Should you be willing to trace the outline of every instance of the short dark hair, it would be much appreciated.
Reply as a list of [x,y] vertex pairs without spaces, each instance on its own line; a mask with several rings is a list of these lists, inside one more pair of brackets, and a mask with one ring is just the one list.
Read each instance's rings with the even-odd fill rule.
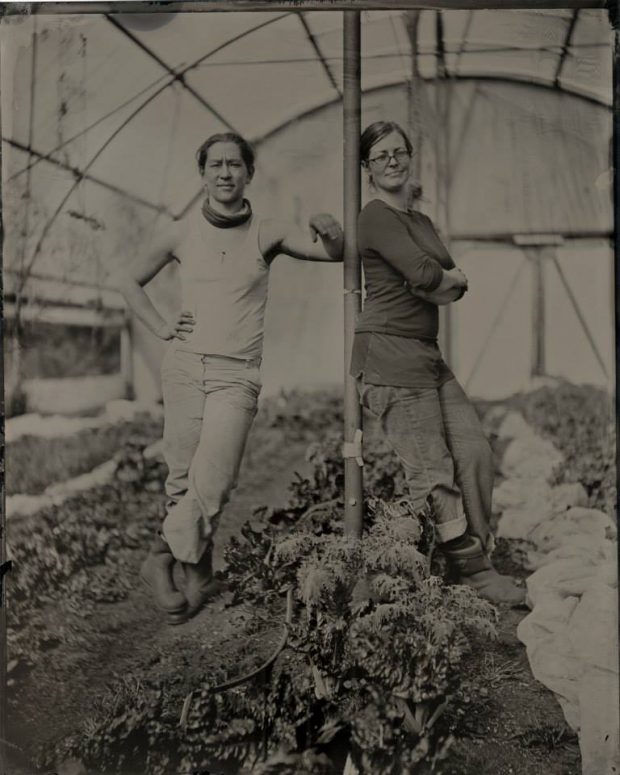
[[360,143],[360,159],[363,164],[367,164],[368,162],[371,149],[375,144],[388,135],[393,132],[399,133],[402,137],[409,154],[413,154],[413,147],[411,141],[402,127],[397,123],[393,121],[378,121],[369,125],[364,131],[361,136]]
[[209,149],[216,143],[223,142],[234,143],[239,147],[242,157],[250,177],[254,176],[255,166],[255,151],[248,141],[238,134],[231,132],[213,134],[199,147],[196,153],[196,158],[200,175],[204,173]]

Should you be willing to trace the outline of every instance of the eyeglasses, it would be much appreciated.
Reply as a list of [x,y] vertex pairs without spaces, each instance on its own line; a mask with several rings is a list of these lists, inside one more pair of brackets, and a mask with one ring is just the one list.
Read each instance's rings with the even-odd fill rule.
[[397,164],[404,164],[410,159],[411,155],[407,149],[399,149],[391,153],[383,152],[374,157],[368,159],[368,161],[378,169],[381,170],[387,167],[391,158],[394,158]]

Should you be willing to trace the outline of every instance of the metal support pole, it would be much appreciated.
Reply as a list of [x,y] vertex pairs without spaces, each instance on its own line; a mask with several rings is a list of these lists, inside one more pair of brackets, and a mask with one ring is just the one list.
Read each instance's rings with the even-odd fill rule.
[[[441,121],[443,125],[441,132],[443,142],[442,153],[443,158],[441,167],[442,197],[442,213],[441,224],[443,232],[443,242],[450,253],[451,251],[450,222],[450,189],[451,185],[450,170],[450,125],[451,85],[447,79],[438,85],[443,92],[444,102]],[[456,368],[455,357],[455,350],[453,343],[454,326],[452,305],[448,304],[441,308],[443,312],[443,320],[444,338],[443,345],[445,358],[453,370]]]
[[[620,176],[619,172],[620,164],[620,3],[616,0],[609,6],[609,14],[614,30],[613,69],[613,129],[612,142],[614,225],[613,247],[614,251],[615,325],[615,355],[616,375],[618,372],[618,348],[620,344],[620,189]],[[616,440],[620,435],[620,394],[616,377],[615,386],[615,424]],[[620,457],[616,455],[616,486],[620,488]],[[616,635],[620,641],[620,621]],[[620,566],[620,545],[617,558]]]
[[[6,575],[12,566],[8,558],[6,539],[6,495],[3,481],[0,485],[0,775],[8,774],[7,743],[6,737],[7,733],[8,708],[7,699],[8,657]],[[25,188],[24,220],[22,225],[18,291],[15,298],[16,316],[13,322],[12,353],[11,400],[21,393],[23,381],[23,363],[21,357],[21,347],[22,329],[21,314],[24,304],[23,293],[28,274],[25,268],[30,226],[31,204],[31,172],[28,170]],[[38,63],[38,42],[37,21],[35,16],[32,38],[28,140],[28,149],[32,147],[34,136],[36,91]],[[4,448],[5,427],[4,423],[5,409],[4,401],[2,398],[0,416],[0,437]],[[4,393],[5,381],[4,360],[0,369],[0,383]],[[4,313],[4,305],[0,303],[0,313]],[[3,282],[0,282],[0,291],[4,290]],[[33,159],[29,152],[29,162]]]
[[420,10],[405,11],[405,23],[408,34],[411,52],[410,57],[411,70],[408,85],[408,115],[409,133],[415,152],[413,163],[413,175],[416,185],[421,184],[422,166],[421,167],[423,134],[422,127],[422,99],[421,90],[424,86],[420,75],[418,62]]
[[596,342],[591,332],[575,295],[561,266],[555,254],[550,256],[566,293],[594,355],[606,379],[609,377],[604,360],[596,344]]
[[[614,28],[613,75],[613,137],[612,157],[614,177],[613,179],[614,223],[613,249],[614,247],[615,334],[616,376],[618,372],[618,355],[620,344],[620,205],[620,59],[620,3],[616,1],[611,6],[611,18]],[[616,430],[617,438],[620,434],[620,394],[616,378]],[[620,483],[620,468],[617,472],[617,482]],[[620,456],[616,465],[620,466]]]
[[361,269],[357,246],[357,220],[360,208],[360,177],[359,142],[361,130],[361,69],[360,52],[361,30],[359,11],[344,11],[344,83],[343,106],[344,150],[344,175],[343,202],[345,242],[344,258],[345,372],[344,377],[345,505],[344,522],[346,534],[359,537],[362,531],[363,502],[362,497],[362,469],[357,458],[351,452],[355,443],[360,443],[362,422],[361,409],[354,379],[349,374],[350,357],[356,319],[361,307]]
[[135,398],[134,389],[133,366],[133,323],[131,315],[127,312],[125,323],[120,333],[120,369],[123,377],[125,397],[131,400]]
[[[435,136],[435,144],[437,187],[436,221],[446,248],[450,251],[450,191],[451,183],[450,160],[451,83],[446,65],[443,16],[441,11],[436,11],[436,46],[437,68],[435,89],[436,93],[436,112],[438,124]],[[453,326],[451,305],[445,305],[440,310],[441,334],[441,346],[446,360],[454,370],[452,338]]]
[[544,376],[546,373],[546,354],[545,350],[546,340],[546,316],[545,293],[544,263],[545,253],[544,249],[536,248],[529,248],[528,253],[532,268],[532,348],[531,377]]

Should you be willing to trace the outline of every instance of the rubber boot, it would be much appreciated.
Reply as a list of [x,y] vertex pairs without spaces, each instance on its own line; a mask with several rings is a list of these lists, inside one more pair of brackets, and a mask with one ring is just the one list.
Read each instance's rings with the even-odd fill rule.
[[200,611],[205,604],[223,590],[223,584],[214,578],[212,560],[213,544],[209,544],[199,561],[195,563],[182,563],[185,579],[184,594],[188,604],[187,617],[193,616]]
[[167,614],[167,620],[169,624],[179,624],[187,620],[187,601],[183,593],[176,588],[173,578],[173,569],[175,560],[168,545],[159,534],[155,537],[148,554],[141,567],[140,576],[145,585],[151,590],[158,608]]
[[459,572],[459,583],[470,586],[483,598],[495,604],[508,604],[512,606],[517,606],[525,603],[525,590],[517,585],[511,577],[502,575],[496,571],[478,538],[470,536],[468,545],[462,548],[442,549],[452,566]]

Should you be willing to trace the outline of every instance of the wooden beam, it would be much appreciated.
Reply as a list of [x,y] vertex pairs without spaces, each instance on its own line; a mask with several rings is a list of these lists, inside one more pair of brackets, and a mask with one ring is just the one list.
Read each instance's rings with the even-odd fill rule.
[[[577,240],[610,240],[613,236],[614,231],[605,229],[594,229],[590,230],[574,230],[542,232],[536,232],[531,235],[533,240],[528,243],[524,234],[517,235],[509,232],[464,232],[454,231],[449,235],[452,241],[470,242],[507,243],[512,245],[541,244],[557,244],[556,240],[561,237],[564,241]],[[516,237],[523,241],[517,243]]]
[[[27,302],[21,306],[20,315],[22,320],[30,322],[36,322],[67,325],[72,326],[122,328],[126,326],[126,312],[116,310],[99,310],[82,307],[43,304],[36,302]],[[16,308],[15,302],[9,301],[4,303],[4,316],[9,319],[15,316]]]
[[515,234],[513,237],[513,241],[515,245],[536,247],[541,246],[560,246],[564,244],[564,237],[560,234]]
[[[107,309],[124,310],[126,306],[122,295],[116,290],[103,285],[99,286],[69,280],[64,278],[37,274],[29,277],[22,290],[25,297],[42,304],[58,304],[68,306],[92,307],[93,305]],[[15,294],[20,288],[20,272],[6,268],[4,272],[4,293],[6,300],[11,301],[11,294]]]

